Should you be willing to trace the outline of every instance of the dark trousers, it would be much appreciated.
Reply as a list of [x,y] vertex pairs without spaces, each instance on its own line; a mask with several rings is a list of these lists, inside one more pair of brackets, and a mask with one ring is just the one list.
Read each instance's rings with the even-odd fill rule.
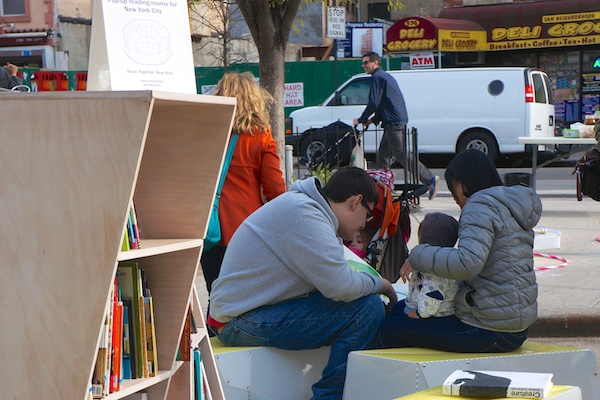
[[[413,171],[412,166],[414,163],[412,154],[408,153],[408,158],[406,158],[405,133],[406,126],[402,125],[392,125],[388,124],[384,126],[384,132],[376,157],[376,168],[381,169],[390,169],[394,160],[398,162],[412,174],[418,172],[420,181],[424,184],[428,184],[434,176],[428,168],[419,161],[418,164],[418,171]],[[404,165],[408,161],[408,166]]]
[[226,246],[217,245],[203,253],[201,257],[201,264],[203,273],[206,283],[207,290],[210,295],[210,291],[211,293],[213,283],[217,278],[219,274],[223,260],[225,252],[227,248]]

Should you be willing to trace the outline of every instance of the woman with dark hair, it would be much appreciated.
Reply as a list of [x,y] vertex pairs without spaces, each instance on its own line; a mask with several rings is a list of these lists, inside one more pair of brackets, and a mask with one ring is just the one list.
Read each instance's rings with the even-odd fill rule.
[[510,352],[520,347],[527,337],[529,327],[537,319],[537,299],[538,291],[533,262],[534,227],[540,219],[542,209],[541,200],[533,189],[522,186],[504,186],[492,161],[483,153],[477,150],[466,150],[455,157],[448,166],[445,175],[448,187],[461,211],[459,222],[458,245],[453,248],[419,244],[412,251],[400,270],[400,277],[406,282],[413,270],[459,281],[460,288],[455,298],[455,314],[447,317],[420,319],[412,319],[403,313],[404,301],[397,303],[388,318],[383,322],[378,331],[378,338],[382,347],[421,347],[441,350],[471,353],[488,352]]

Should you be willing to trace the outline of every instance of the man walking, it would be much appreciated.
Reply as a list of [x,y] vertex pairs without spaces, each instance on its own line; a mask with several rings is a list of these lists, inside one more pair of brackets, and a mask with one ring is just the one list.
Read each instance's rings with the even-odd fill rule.
[[[390,169],[392,162],[392,156],[400,163],[404,163],[405,151],[404,134],[408,120],[408,116],[404,99],[398,84],[395,79],[380,67],[380,56],[374,52],[366,52],[362,58],[362,65],[366,73],[371,75],[369,98],[366,108],[361,116],[353,120],[355,126],[362,123],[365,128],[371,123],[377,124],[382,121],[384,132],[381,143],[376,156],[376,168]],[[422,183],[428,186],[430,201],[436,197],[439,184],[439,177],[433,175],[429,169],[419,161],[418,167],[419,176]],[[411,156],[409,155],[409,166],[403,166],[409,169],[412,164]],[[370,119],[368,117],[375,115]]]

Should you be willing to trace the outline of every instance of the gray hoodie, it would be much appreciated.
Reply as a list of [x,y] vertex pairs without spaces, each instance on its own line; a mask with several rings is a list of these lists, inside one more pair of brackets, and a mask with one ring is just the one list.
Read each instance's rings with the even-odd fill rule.
[[519,332],[529,327],[537,318],[537,297],[538,291],[533,263],[534,228],[541,216],[542,209],[541,200],[533,190],[522,186],[495,186],[475,193],[467,200],[462,210],[459,222],[459,242],[457,248],[445,248],[419,244],[411,251],[410,261],[414,270],[463,281],[455,300],[456,316],[466,324],[489,330],[503,332]]
[[212,318],[224,323],[246,312],[265,305],[275,304],[304,295],[316,290],[332,300],[349,302],[368,295],[381,292],[383,283],[370,275],[353,271],[345,260],[342,240],[337,235],[338,221],[320,189],[320,184],[315,177],[304,180],[295,182],[288,191],[267,203],[247,218],[234,234],[226,252],[218,279],[214,282],[210,298],[210,313]]

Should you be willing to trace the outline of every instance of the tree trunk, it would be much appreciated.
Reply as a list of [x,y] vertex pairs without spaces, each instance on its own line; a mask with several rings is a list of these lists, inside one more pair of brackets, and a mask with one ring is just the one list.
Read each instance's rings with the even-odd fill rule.
[[283,96],[284,92],[285,64],[285,45],[283,49],[269,48],[262,48],[258,46],[260,61],[259,69],[261,85],[274,97],[275,101],[270,111],[270,122],[275,140],[277,144],[280,157],[280,164],[283,171],[285,164],[285,141],[284,112],[284,105]]
[[237,4],[245,19],[253,38],[259,54],[259,69],[261,85],[274,97],[275,101],[270,113],[270,121],[274,138],[277,142],[281,169],[285,171],[285,158],[284,103],[283,99],[285,60],[285,52],[292,24],[302,0],[287,0],[283,1],[261,0],[238,0]]

